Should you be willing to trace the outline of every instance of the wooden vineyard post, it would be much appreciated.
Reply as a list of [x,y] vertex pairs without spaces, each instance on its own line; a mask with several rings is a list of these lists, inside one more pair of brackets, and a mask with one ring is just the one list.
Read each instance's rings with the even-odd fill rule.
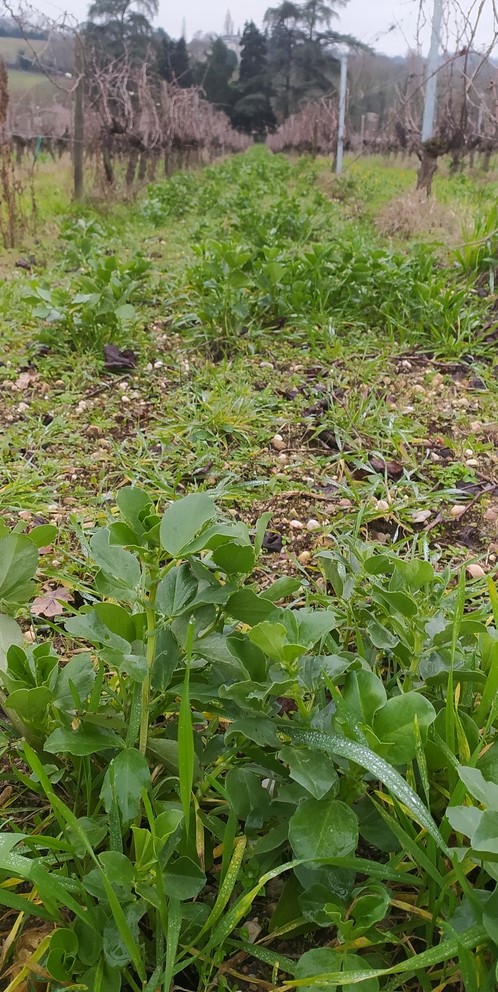
[[73,186],[74,198],[77,202],[82,199],[84,188],[84,50],[82,38],[78,33],[75,40],[75,67],[77,82],[74,94],[74,123],[73,146]]

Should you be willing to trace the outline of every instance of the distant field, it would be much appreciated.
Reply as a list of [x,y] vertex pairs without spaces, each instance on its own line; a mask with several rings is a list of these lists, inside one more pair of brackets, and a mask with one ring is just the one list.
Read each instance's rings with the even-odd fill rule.
[[8,69],[9,91],[12,103],[24,102],[28,98],[40,106],[51,104],[56,96],[60,100],[63,96],[59,88],[65,88],[70,81],[61,76],[57,76],[56,80],[57,86],[49,78],[42,73],[26,72],[20,70]]
[[4,58],[7,61],[13,61],[20,51],[27,58],[31,57],[34,51],[38,55],[49,46],[49,42],[42,40],[27,40],[19,38],[5,37],[0,37],[0,58]]

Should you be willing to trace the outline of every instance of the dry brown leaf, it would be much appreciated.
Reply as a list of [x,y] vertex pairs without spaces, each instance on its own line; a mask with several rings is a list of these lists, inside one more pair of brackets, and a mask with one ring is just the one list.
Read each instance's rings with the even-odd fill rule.
[[22,391],[28,388],[32,385],[38,380],[39,376],[37,372],[26,371],[26,372],[21,372],[14,384],[16,390]]
[[32,604],[32,612],[37,616],[43,616],[49,618],[63,615],[64,609],[59,600],[69,603],[73,601],[73,597],[70,591],[60,586],[54,589],[48,589],[40,596],[35,599]]

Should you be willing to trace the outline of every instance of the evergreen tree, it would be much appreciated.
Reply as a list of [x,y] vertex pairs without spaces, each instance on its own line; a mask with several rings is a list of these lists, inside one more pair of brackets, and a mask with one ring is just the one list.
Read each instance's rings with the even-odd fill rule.
[[345,42],[353,49],[367,48],[354,38],[333,31],[330,26],[333,18],[337,17],[337,8],[345,6],[348,0],[306,0],[302,3],[295,3],[290,0],[285,0],[277,7],[271,8],[266,12],[265,19],[270,31],[269,42],[269,62],[275,93],[274,104],[278,114],[284,118],[297,109],[304,101],[314,99],[334,89],[337,77],[338,62],[334,46],[339,42]]
[[253,22],[247,22],[241,40],[241,58],[238,81],[233,88],[238,98],[233,108],[231,117],[233,125],[239,129],[262,137],[268,129],[272,129],[276,123],[270,100],[272,92],[268,66],[266,40]]
[[196,63],[192,68],[193,83],[202,86],[207,99],[228,114],[234,102],[234,92],[230,84],[232,78],[237,67],[237,56],[225,44],[221,38],[216,38],[205,61]]
[[185,40],[182,36],[179,40],[171,39],[164,31],[160,30],[156,33],[157,58],[156,65],[159,76],[169,82],[174,82],[181,87],[186,88],[192,85],[192,76],[188,51]]
[[153,34],[151,19],[158,14],[159,0],[94,0],[89,9],[86,30],[87,43],[99,54],[102,60],[118,58],[125,53],[138,62],[143,59]]

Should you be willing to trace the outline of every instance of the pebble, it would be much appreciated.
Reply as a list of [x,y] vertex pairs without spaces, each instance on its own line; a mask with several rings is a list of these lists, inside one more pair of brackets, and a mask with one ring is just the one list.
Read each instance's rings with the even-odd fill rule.
[[278,456],[278,461],[283,464],[289,463],[288,462],[288,455],[282,452]]
[[271,441],[272,447],[276,450],[281,451],[287,447],[286,443],[282,435],[277,433],[273,437]]
[[308,563],[311,559],[312,556],[310,552],[305,550],[299,554],[298,559],[299,562],[304,565]]
[[411,370],[412,366],[412,364],[407,360],[402,360],[400,363],[400,367],[401,367],[407,370]]
[[473,449],[467,448],[469,449],[465,449],[464,453],[465,457],[469,457],[473,456],[474,452]]
[[18,512],[18,514],[19,518],[27,522],[31,521],[32,517],[32,513],[26,510],[22,510]]
[[20,402],[17,407],[17,409],[19,413],[23,413],[29,410],[29,406],[28,404],[24,402]]
[[461,516],[465,511],[465,506],[459,505],[455,505],[453,506],[452,506],[449,512],[451,517],[457,518]]
[[466,460],[466,465],[469,467],[478,467],[479,463],[478,459],[474,458],[470,458]]
[[411,517],[412,522],[417,523],[422,523],[428,520],[432,514],[432,510],[420,510],[413,513]]
[[304,529],[304,525],[301,521],[296,519],[292,519],[290,522],[290,526],[292,529],[299,530]]
[[261,362],[260,363],[260,368],[273,369],[274,367],[272,363],[267,361],[263,361]]
[[320,529],[321,525],[319,521],[313,518],[312,518],[307,521],[307,522],[306,526],[307,530],[311,532]]
[[87,405],[86,401],[82,400],[78,403],[76,410],[77,408],[77,412],[82,412],[86,411],[87,407]]
[[387,500],[383,499],[380,499],[376,501],[376,508],[378,511],[382,511],[384,512],[389,510],[390,508],[390,504]]
[[482,428],[482,423],[478,421],[472,421],[469,426],[470,426],[470,430],[474,433],[475,433],[479,432]]
[[413,387],[413,391],[420,394],[424,394],[425,396],[426,391],[424,387],[420,384],[416,383]]
[[485,571],[480,565],[476,563],[471,563],[473,564],[468,565],[466,570],[468,575],[472,578],[476,579],[481,578],[485,576]]

